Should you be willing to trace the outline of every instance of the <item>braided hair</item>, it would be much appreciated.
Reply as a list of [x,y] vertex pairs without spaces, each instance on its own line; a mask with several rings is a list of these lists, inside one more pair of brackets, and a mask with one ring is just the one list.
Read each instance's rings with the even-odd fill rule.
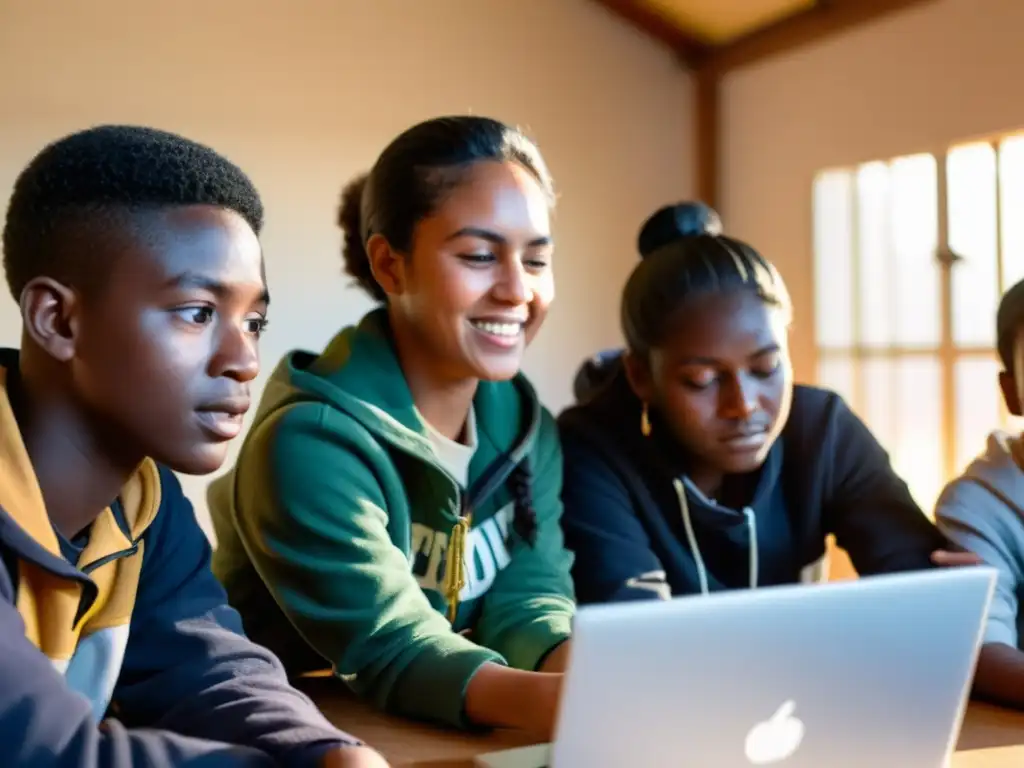
[[532,471],[526,458],[516,466],[509,477],[508,483],[513,495],[514,505],[514,514],[512,526],[515,534],[530,546],[534,546],[537,534],[537,523],[536,512],[533,504],[532,487]]

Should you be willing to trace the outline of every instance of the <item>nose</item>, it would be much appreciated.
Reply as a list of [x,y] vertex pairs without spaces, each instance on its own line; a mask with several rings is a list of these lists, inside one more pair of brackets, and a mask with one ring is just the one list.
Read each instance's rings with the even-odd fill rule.
[[250,382],[258,376],[260,369],[257,338],[244,327],[244,323],[224,322],[216,338],[216,344],[211,361],[211,375],[215,377],[226,376],[242,383]]
[[724,385],[720,388],[719,411],[721,417],[729,420],[744,421],[754,414],[758,408],[757,388],[756,384],[740,374],[733,374],[725,378]]
[[530,279],[519,258],[510,258],[502,268],[500,278],[494,289],[495,296],[504,303],[515,305],[528,304],[533,300],[533,290],[530,283]]

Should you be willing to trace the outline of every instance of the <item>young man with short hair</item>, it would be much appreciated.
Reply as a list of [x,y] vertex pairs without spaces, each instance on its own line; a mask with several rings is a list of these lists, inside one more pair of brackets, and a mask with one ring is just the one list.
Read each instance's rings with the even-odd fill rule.
[[259,371],[257,344],[269,304],[258,235],[264,215],[258,194],[243,172],[210,149],[169,133],[138,127],[105,126],[76,133],[46,147],[17,178],[3,229],[4,270],[24,322],[20,350],[0,350],[0,734],[6,766],[34,766],[385,766],[379,755],[330,725],[309,699],[291,687],[277,658],[244,637],[240,621],[210,569],[211,549],[172,471],[204,474],[218,469],[249,405],[249,385]]
[[[975,553],[987,564],[998,569],[998,577],[974,679],[974,695],[1003,705],[1024,708],[1024,613],[1021,602],[1024,597],[1024,439],[997,430],[989,436],[985,452],[971,463],[962,476],[947,485],[936,504],[936,522],[945,535],[959,545]],[[998,379],[1008,411],[1015,417],[1024,414],[1024,286],[1024,280],[1010,288],[1001,301],[997,315],[997,346],[1003,369]]]

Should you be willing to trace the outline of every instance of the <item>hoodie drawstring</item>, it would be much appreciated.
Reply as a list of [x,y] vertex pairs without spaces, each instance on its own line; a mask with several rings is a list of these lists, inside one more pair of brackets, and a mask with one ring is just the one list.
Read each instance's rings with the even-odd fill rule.
[[[693,554],[698,573],[701,594],[706,595],[710,594],[707,571],[694,531],[683,482],[678,478],[673,481],[689,546]],[[751,589],[756,589],[758,584],[759,555],[755,513],[751,507],[744,507],[743,512],[747,525],[750,544],[749,549],[749,585]]]

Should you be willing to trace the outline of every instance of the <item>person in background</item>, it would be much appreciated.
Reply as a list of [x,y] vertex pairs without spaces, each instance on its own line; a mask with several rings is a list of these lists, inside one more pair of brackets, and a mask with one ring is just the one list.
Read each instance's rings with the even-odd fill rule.
[[258,193],[242,171],[212,150],[173,134],[135,126],[101,126],[67,136],[43,149],[16,179],[3,230],[4,270],[23,322],[20,350],[0,349],[0,732],[5,766],[265,766],[381,768],[384,759],[326,721],[310,700],[290,686],[279,660],[243,636],[240,620],[210,569],[211,548],[172,470],[201,475],[218,469],[248,407],[248,387],[259,371],[257,343],[266,322],[268,298],[259,239],[264,214]]
[[752,247],[701,223],[701,217],[665,214],[670,232],[661,232],[630,276],[622,297],[621,318],[628,351],[612,363],[605,386],[558,417],[565,461],[563,526],[567,545],[575,556],[573,575],[580,603],[659,598],[815,580],[823,575],[827,536],[834,533],[862,575],[932,567],[934,562],[971,563],[976,557],[942,551],[948,543],[917,506],[878,442],[835,392],[793,384],[787,337],[793,308],[778,271]]
[[209,500],[219,544],[214,567],[252,635],[278,652],[293,675],[331,668],[358,694],[394,713],[459,726],[509,726],[549,734],[553,725],[574,609],[569,557],[560,531],[562,460],[555,423],[520,370],[524,350],[540,329],[554,296],[551,180],[537,147],[518,130],[484,117],[439,117],[411,127],[385,148],[368,175],[345,188],[340,213],[345,269],[380,306],[340,333],[319,353],[296,351],[286,356],[272,376],[234,471],[210,485]]
[[[722,232],[721,220],[716,212],[704,203],[697,201],[663,206],[648,218],[641,228],[636,242],[641,260],[666,242],[675,239],[679,231],[701,231],[716,235]],[[620,348],[599,351],[581,365],[574,377],[573,390],[576,401],[583,402],[597,392],[610,378],[615,369],[615,364],[626,350]]]
[[[973,684],[975,695],[1001,704],[1024,709],[1024,612],[1020,609],[1024,590],[1024,444],[1019,436],[996,431],[990,435],[984,452],[968,466],[962,475],[948,484],[936,502],[935,517],[938,526],[952,541],[979,556],[982,561],[998,570],[997,584],[991,604]],[[997,349],[1003,369],[999,376],[999,383],[1009,414],[1020,417],[1024,414],[1024,285],[1023,280],[1010,288],[1002,298],[997,314]]]

